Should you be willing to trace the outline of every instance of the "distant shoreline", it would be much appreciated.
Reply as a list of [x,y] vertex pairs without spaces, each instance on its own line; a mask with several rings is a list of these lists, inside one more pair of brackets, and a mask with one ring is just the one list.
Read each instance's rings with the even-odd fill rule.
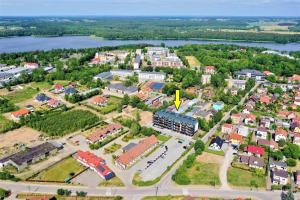
[[102,41],[142,41],[146,40],[157,41],[163,41],[161,40],[170,41],[209,41],[228,42],[232,42],[251,43],[262,43],[279,44],[283,44],[281,45],[288,44],[299,43],[300,45],[300,41],[296,42],[279,43],[274,41],[270,41],[250,40],[240,40],[220,39],[215,39],[203,38],[199,38],[179,39],[175,38],[155,39],[150,39],[152,38],[144,39],[122,39],[124,38],[109,39],[102,37],[93,35],[77,34],[66,34],[61,36],[51,35],[41,35],[21,36],[14,36],[0,37],[0,41],[1,39],[14,38],[24,38],[28,37],[37,38],[57,38],[70,37],[74,37],[83,36],[88,37],[95,40]]

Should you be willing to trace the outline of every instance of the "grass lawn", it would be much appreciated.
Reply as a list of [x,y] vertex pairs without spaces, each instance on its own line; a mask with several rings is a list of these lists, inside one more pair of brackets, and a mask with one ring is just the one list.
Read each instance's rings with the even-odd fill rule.
[[171,137],[172,136],[168,136],[160,134],[156,136],[159,141],[164,142],[168,141]]
[[219,172],[219,165],[214,163],[204,163],[195,161],[194,165],[186,171],[187,175],[191,181],[190,185],[220,185]]
[[261,177],[256,175],[252,172],[236,168],[231,167],[228,169],[227,178],[229,183],[234,186],[247,187],[251,187],[251,182],[253,182],[255,181],[258,187],[262,188],[266,187],[266,178],[265,176]]
[[50,89],[51,88],[51,84],[50,84],[47,82],[34,82],[30,84],[32,86],[30,87],[37,88],[38,88],[42,90],[43,89]]
[[39,92],[36,88],[28,87],[25,88],[20,90],[17,90],[5,96],[4,97],[11,101],[13,103],[19,103],[32,98]]
[[115,177],[107,181],[104,181],[99,184],[100,188],[101,186],[104,187],[123,187],[125,186],[121,179],[117,177]]
[[12,121],[7,119],[2,115],[0,113],[0,133],[2,133],[12,129],[15,125],[16,124]]
[[43,171],[33,178],[33,180],[50,181],[64,181],[71,176],[72,172],[74,175],[85,169],[85,167],[73,158],[71,157],[69,157],[54,165],[47,169]]
[[186,60],[187,59],[190,66],[191,67],[199,67],[200,66],[200,62],[199,61],[196,57],[192,56],[186,56]]
[[115,143],[114,143],[108,147],[104,149],[106,155],[107,154],[114,153],[115,152],[122,147],[122,145]]

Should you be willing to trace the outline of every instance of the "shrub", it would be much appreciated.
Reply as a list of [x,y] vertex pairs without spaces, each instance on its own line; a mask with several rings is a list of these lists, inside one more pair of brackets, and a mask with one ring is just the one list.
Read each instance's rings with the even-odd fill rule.
[[298,162],[294,159],[290,158],[288,158],[286,162],[289,167],[295,167],[297,163]]

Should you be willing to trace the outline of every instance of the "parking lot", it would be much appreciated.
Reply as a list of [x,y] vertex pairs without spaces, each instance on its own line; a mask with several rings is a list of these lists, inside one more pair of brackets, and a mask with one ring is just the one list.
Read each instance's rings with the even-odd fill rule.
[[142,168],[140,169],[141,173],[140,175],[143,180],[143,181],[147,181],[152,180],[158,177],[170,166],[179,158],[189,145],[189,141],[188,141],[184,139],[175,139],[173,136],[171,139],[167,141],[164,145],[160,146],[157,150],[148,157],[143,160]]
[[78,184],[91,187],[96,187],[103,181],[104,181],[97,173],[89,169],[88,169],[72,180],[72,183]]

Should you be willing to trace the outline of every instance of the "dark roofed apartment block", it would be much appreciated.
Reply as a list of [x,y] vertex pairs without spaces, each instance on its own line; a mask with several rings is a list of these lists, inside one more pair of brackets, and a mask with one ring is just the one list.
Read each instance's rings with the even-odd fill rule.
[[198,122],[195,118],[176,113],[164,110],[161,110],[156,112],[153,116],[153,125],[161,128],[165,128],[184,134],[189,136],[193,136],[198,129]]

